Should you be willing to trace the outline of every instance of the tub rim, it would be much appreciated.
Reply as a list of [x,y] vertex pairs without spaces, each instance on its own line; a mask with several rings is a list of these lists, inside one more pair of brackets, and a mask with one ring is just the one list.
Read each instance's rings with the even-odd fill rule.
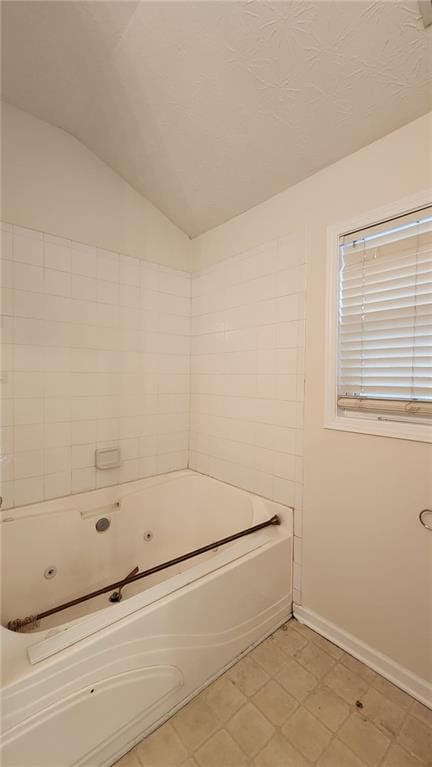
[[[46,636],[26,647],[29,664],[34,665],[49,658],[81,641],[115,625],[164,599],[172,596],[178,591],[216,572],[220,569],[265,546],[273,543],[279,538],[278,531],[274,530],[270,532],[264,530],[254,534],[253,540],[241,540],[231,546],[229,545],[214,558],[201,563],[152,587],[113,606],[108,606],[87,616],[75,619],[56,628],[46,630]],[[35,637],[35,633],[21,636]]]
[[[40,501],[30,504],[0,509],[0,527],[12,521],[19,521],[30,517],[50,515],[60,513],[72,512],[85,513],[114,504],[120,499],[143,492],[147,489],[170,483],[183,478],[190,478],[201,477],[226,486],[237,492],[250,497],[252,504],[255,499],[261,499],[266,502],[279,503],[245,489],[190,468],[186,468],[115,484],[58,497]],[[87,504],[91,500],[97,502],[98,506]]]
[[[290,512],[290,516],[284,514],[281,527],[266,529],[231,544],[226,544],[221,552],[211,559],[193,566],[182,573],[168,578],[164,581],[115,605],[109,605],[88,615],[66,621],[58,626],[27,634],[22,634],[11,631],[2,625],[0,631],[6,631],[26,648],[29,662],[32,665],[48,658],[86,638],[149,606],[188,585],[206,576],[284,535],[291,537],[293,533],[292,524],[292,507],[287,506],[192,469],[184,469],[164,474],[85,492],[76,497],[93,498],[97,503],[101,497],[108,495],[115,498],[126,497],[144,492],[148,488],[166,484],[184,478],[200,477],[215,483],[225,485],[234,491],[249,498],[252,508],[252,525],[262,521],[276,509]],[[45,514],[62,513],[72,510],[70,505],[71,495],[58,499],[53,499],[5,511],[9,518],[2,518],[3,523],[9,522],[13,513],[18,512],[17,517],[13,517],[14,521],[22,521],[27,518]],[[47,504],[56,507],[45,511],[43,507]],[[80,511],[79,505],[75,504],[73,511]],[[122,493],[123,489],[128,489],[133,486],[130,492]],[[63,501],[59,509],[58,501]]]
[[[236,494],[248,499],[250,506],[250,518],[246,526],[252,526],[264,521],[268,515],[263,498],[247,491],[191,469],[183,469],[165,474],[99,489],[77,493],[75,506],[71,504],[71,495],[3,511],[4,516],[0,515],[0,533],[6,529],[4,525],[24,523],[29,520],[45,519],[71,513],[77,514],[84,518],[105,514],[121,514],[123,503],[152,489],[190,480],[202,480],[218,485],[224,485]],[[95,610],[79,617],[67,619],[55,626],[39,629],[28,634],[18,632],[18,636],[23,637],[27,636],[42,640],[45,636],[65,629],[91,616]],[[17,633],[9,630],[6,624],[1,622],[0,627],[17,637]],[[119,605],[108,605],[107,609],[113,612]],[[175,577],[168,574],[166,580],[170,581]],[[223,548],[232,547],[231,543]],[[96,611],[101,613],[105,608]],[[128,597],[128,601],[133,597]]]

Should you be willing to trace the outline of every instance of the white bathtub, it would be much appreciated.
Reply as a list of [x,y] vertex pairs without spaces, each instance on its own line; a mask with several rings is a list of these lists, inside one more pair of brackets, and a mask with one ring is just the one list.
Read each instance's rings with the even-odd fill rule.
[[[4,512],[2,518],[3,586],[1,635],[3,663],[2,716],[2,764],[6,767],[58,767],[110,765],[251,647],[291,616],[292,590],[292,510],[191,471],[184,471]],[[281,517],[282,525],[264,529],[125,587],[122,602],[111,604],[107,594],[50,617],[29,633],[15,633],[6,628],[9,620],[33,614],[125,577],[137,565],[144,569],[266,520],[276,513]],[[97,532],[94,525],[101,516],[110,520],[109,530]],[[45,572],[55,567],[56,576],[46,579]]]

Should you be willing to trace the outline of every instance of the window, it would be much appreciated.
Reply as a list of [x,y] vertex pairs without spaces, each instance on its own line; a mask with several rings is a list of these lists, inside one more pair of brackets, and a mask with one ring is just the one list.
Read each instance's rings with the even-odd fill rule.
[[392,217],[370,226],[337,233],[333,241],[337,254],[337,264],[331,275],[336,279],[335,304],[332,308],[336,321],[330,322],[329,332],[334,333],[333,354],[335,369],[332,378],[333,393],[328,401],[333,402],[333,411],[326,425],[332,427],[430,441],[432,432],[432,207],[424,206],[405,215]]

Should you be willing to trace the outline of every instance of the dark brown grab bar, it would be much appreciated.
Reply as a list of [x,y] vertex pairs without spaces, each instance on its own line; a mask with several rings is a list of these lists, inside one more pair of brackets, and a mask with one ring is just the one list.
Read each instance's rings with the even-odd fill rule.
[[23,627],[32,623],[36,623],[44,618],[69,608],[113,590],[120,590],[126,585],[197,556],[223,545],[272,525],[280,525],[280,519],[278,515],[274,515],[270,519],[209,544],[145,570],[129,576],[119,581],[110,584],[102,588],[81,596],[38,614],[31,616],[22,619],[18,618],[8,622],[7,628],[13,631],[18,631]]

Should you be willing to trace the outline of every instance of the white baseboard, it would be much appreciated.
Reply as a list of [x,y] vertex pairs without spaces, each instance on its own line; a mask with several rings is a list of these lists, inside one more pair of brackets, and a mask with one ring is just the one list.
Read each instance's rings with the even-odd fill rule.
[[302,606],[294,604],[293,611],[294,617],[347,652],[373,669],[395,685],[403,690],[428,707],[432,709],[432,684],[402,666],[387,656],[381,653],[329,621],[310,610]]

